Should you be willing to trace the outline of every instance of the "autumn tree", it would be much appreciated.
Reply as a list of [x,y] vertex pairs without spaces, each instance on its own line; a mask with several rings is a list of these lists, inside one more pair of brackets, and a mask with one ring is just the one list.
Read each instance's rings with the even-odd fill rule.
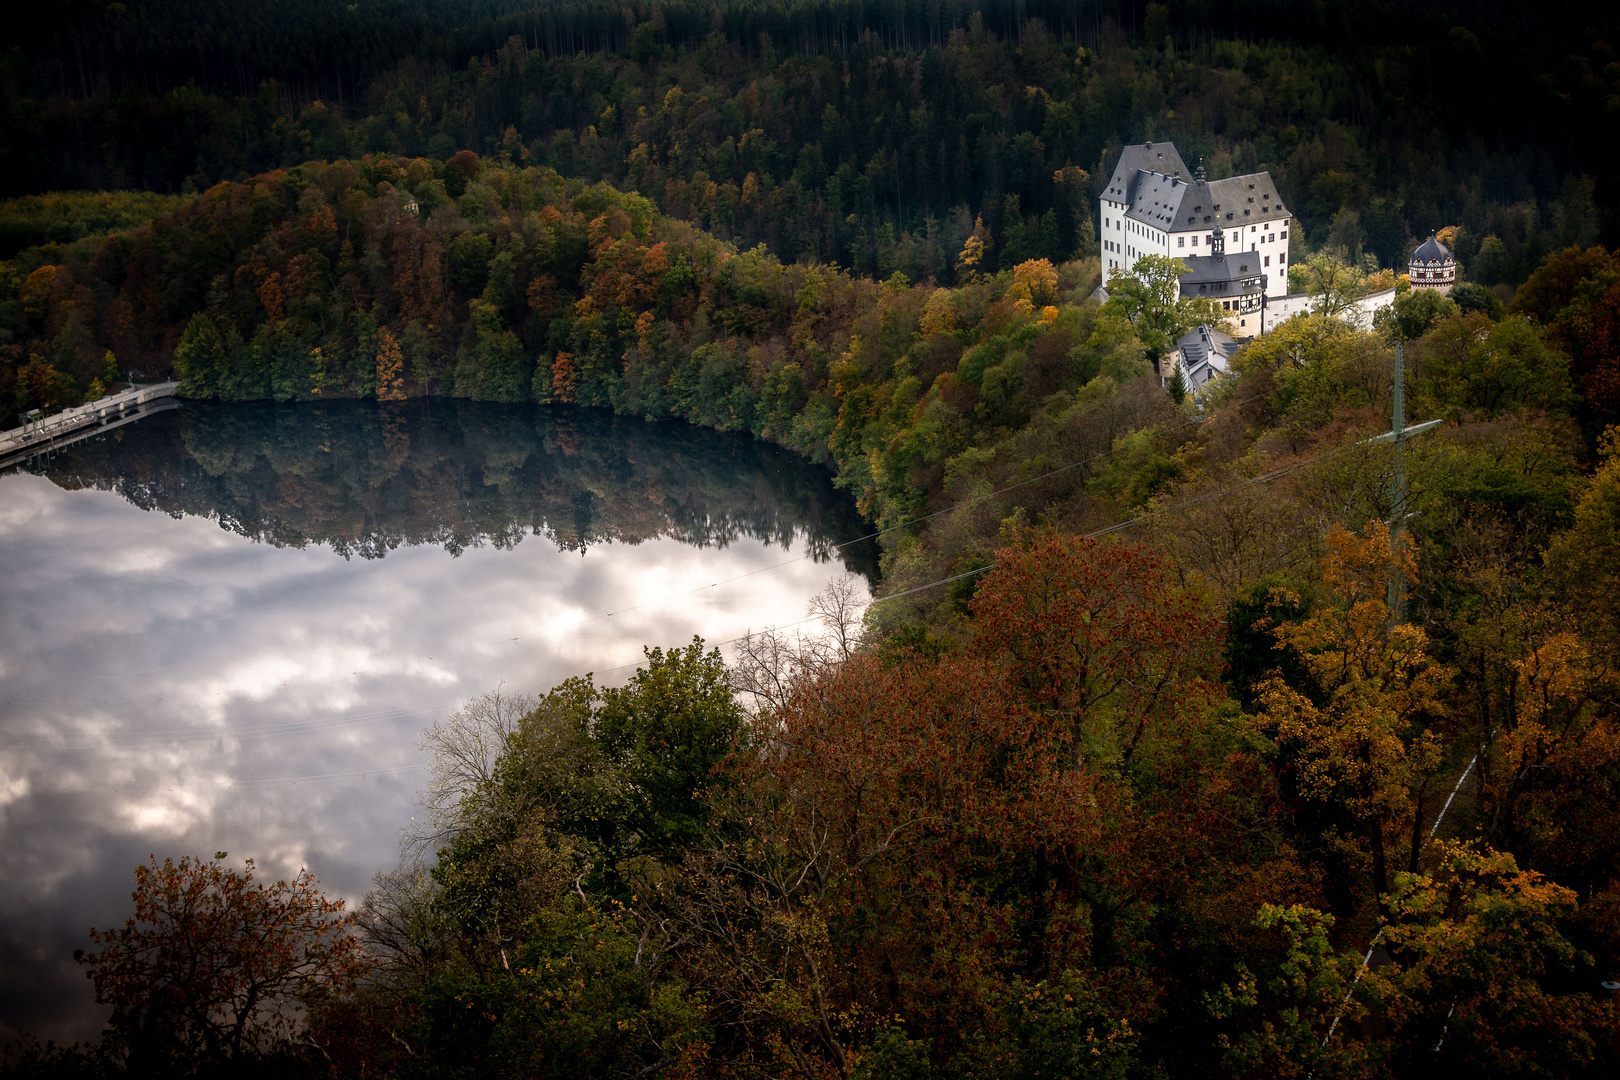
[[1324,250],[1295,263],[1289,270],[1290,291],[1304,291],[1314,298],[1313,312],[1341,319],[1351,313],[1357,304],[1370,291],[1367,273],[1346,259],[1342,252]]
[[1149,907],[1186,886],[1181,866],[1201,864],[1207,827],[1200,816],[1199,767],[1182,754],[1204,715],[1218,628],[1171,580],[1162,561],[1136,545],[1084,540],[1043,531],[1010,537],[972,603],[971,642],[959,649],[898,646],[855,653],[767,694],[773,700],[757,730],[761,750],[746,756],[718,811],[724,826],[691,867],[688,962],[705,972],[717,1029],[748,1031],[750,1044],[782,1053],[769,1067],[783,1075],[928,1075],[975,1075],[998,1067],[1016,1075],[1121,1075],[1135,1061],[1156,983],[1126,957],[1140,955]]
[[1181,299],[1179,278],[1191,272],[1183,260],[1169,256],[1147,255],[1139,258],[1131,269],[1117,268],[1110,272],[1106,285],[1109,295],[1103,315],[1124,321],[1130,325],[1151,360],[1156,360],[1170,350],[1176,341],[1192,327],[1205,323],[1223,329],[1230,326],[1230,313],[1222,311],[1218,302],[1207,297]]
[[95,986],[98,1003],[113,1006],[112,1026],[130,1046],[130,1065],[176,1071],[249,1060],[286,1046],[300,1031],[300,1012],[311,1000],[346,990],[370,967],[341,901],[327,898],[307,871],[273,883],[257,881],[252,859],[240,871],[225,865],[222,851],[209,861],[188,856],[137,866],[133,914],[122,928],[89,931],[97,950],[75,953]]
[[1613,412],[1620,407],[1620,375],[1615,374],[1620,353],[1620,258],[1602,247],[1583,248],[1572,246],[1549,256],[1516,293],[1511,310],[1525,315],[1548,328],[1551,341],[1570,356],[1572,377],[1590,407],[1602,412]]
[[1186,699],[1202,695],[1220,645],[1217,621],[1174,581],[1168,562],[1139,545],[1043,532],[1018,537],[998,554],[998,568],[986,577],[971,605],[977,627],[972,649],[982,656],[1005,664],[1029,707],[1049,719],[1071,768],[1124,768]]
[[1050,260],[1042,258],[1023,262],[1014,267],[1013,282],[1006,295],[1027,312],[1053,304],[1057,300],[1058,274]]
[[1591,956],[1572,941],[1566,929],[1579,904],[1576,892],[1518,864],[1512,855],[1481,846],[1441,842],[1433,870],[1399,875],[1388,904],[1391,920],[1383,939],[1394,963],[1376,972],[1368,992],[1389,1032],[1396,1069],[1407,1076],[1437,1061],[1480,1075],[1576,1075],[1595,1064],[1601,1042],[1610,1037],[1614,1017],[1588,989],[1600,980]]
[[1212,1012],[1230,1025],[1222,1039],[1226,1069],[1234,1076],[1372,1078],[1464,1074],[1472,1076],[1588,1076],[1601,1055],[1613,1014],[1580,984],[1597,985],[1592,960],[1565,932],[1577,900],[1575,892],[1517,864],[1512,856],[1484,847],[1442,842],[1433,869],[1398,874],[1386,902],[1387,917],[1370,951],[1334,945],[1334,918],[1304,905],[1262,905],[1255,923],[1275,943],[1257,971],[1240,964],[1238,977],[1205,998]]
[[990,237],[990,230],[985,226],[982,215],[976,218],[973,231],[966,241],[957,261],[957,274],[963,281],[969,281],[979,276],[986,267]]
[[[1276,676],[1260,686],[1256,728],[1303,809],[1301,825],[1306,831],[1319,830],[1332,859],[1380,897],[1389,891],[1396,871],[1416,868],[1424,829],[1444,796],[1438,793],[1447,747],[1431,726],[1445,714],[1442,697],[1451,673],[1431,656],[1427,635],[1418,627],[1393,621],[1385,600],[1391,577],[1409,578],[1413,568],[1409,551],[1391,553],[1388,530],[1379,522],[1360,538],[1335,525],[1330,531],[1321,573],[1333,599],[1302,620],[1276,626],[1277,641],[1300,659],[1306,677],[1299,686]],[[1355,884],[1340,880],[1341,900]]]
[[382,401],[404,401],[406,397],[403,354],[393,333],[386,327],[381,327],[378,334],[376,370],[377,400]]

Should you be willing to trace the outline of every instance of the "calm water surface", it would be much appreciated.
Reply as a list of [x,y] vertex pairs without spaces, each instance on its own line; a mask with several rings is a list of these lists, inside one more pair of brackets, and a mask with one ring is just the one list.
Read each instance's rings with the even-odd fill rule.
[[748,438],[570,410],[416,401],[394,406],[188,403],[0,478],[0,969],[0,1040],[20,1029],[59,1039],[92,1038],[104,1017],[71,954],[89,927],[125,919],[134,865],[148,857],[229,851],[280,877],[307,865],[330,891],[358,898],[375,870],[392,867],[424,778],[421,731],[470,697],[492,689],[531,694],[586,670],[611,683],[627,677],[645,645],[679,645],[699,634],[713,643],[803,618],[807,599],[834,577],[855,576],[864,590],[873,566],[870,544],[835,547],[868,531],[822,470]]

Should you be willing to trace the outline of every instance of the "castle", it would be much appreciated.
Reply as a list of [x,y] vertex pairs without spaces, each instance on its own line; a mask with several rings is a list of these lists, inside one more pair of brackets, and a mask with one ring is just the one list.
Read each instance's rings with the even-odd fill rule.
[[[1239,322],[1247,324],[1261,305],[1261,297],[1282,298],[1288,290],[1290,216],[1268,172],[1209,181],[1201,168],[1191,173],[1171,142],[1149,143],[1126,146],[1098,203],[1104,278],[1113,270],[1130,270],[1143,255],[1152,254],[1183,258],[1194,272],[1182,281],[1183,295],[1217,295],[1227,310],[1239,312]],[[1231,260],[1243,255],[1241,271]],[[1251,333],[1258,331],[1256,327],[1241,326]]]
[[[1235,338],[1202,326],[1188,332],[1160,362],[1160,377],[1167,382],[1177,365],[1194,395],[1211,378],[1223,372],[1236,343],[1249,340],[1288,319],[1316,309],[1320,298],[1307,293],[1288,294],[1290,216],[1268,171],[1209,181],[1202,167],[1190,172],[1172,142],[1148,143],[1126,146],[1099,200],[1100,244],[1104,282],[1099,296],[1107,298],[1106,280],[1112,273],[1129,271],[1147,254],[1181,259],[1189,270],[1179,280],[1180,297],[1209,297],[1230,313]],[[1412,254],[1409,281],[1413,288],[1449,292],[1457,278],[1453,254],[1433,235]],[[1370,329],[1377,311],[1392,304],[1397,290],[1389,288],[1361,297],[1342,317],[1363,329]]]

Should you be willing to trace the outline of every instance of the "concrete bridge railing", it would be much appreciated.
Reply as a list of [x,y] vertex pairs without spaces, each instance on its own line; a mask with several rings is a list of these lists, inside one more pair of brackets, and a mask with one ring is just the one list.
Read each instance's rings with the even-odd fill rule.
[[0,454],[5,454],[37,443],[49,441],[80,428],[105,422],[152,401],[175,395],[180,387],[177,381],[139,386],[47,416],[27,420],[22,426],[0,433]]

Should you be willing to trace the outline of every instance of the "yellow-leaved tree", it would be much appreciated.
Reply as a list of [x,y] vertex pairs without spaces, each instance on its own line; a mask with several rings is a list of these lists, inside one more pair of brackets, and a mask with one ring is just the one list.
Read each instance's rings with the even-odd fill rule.
[[1432,727],[1445,713],[1440,699],[1451,673],[1430,655],[1427,635],[1418,627],[1393,621],[1385,597],[1391,574],[1410,579],[1413,565],[1409,551],[1391,552],[1388,529],[1379,521],[1361,538],[1337,526],[1330,531],[1321,573],[1334,599],[1307,619],[1277,628],[1278,645],[1300,656],[1309,684],[1297,687],[1276,676],[1261,685],[1256,728],[1276,762],[1285,763],[1284,784],[1301,804],[1349,889],[1369,887],[1379,897],[1388,891],[1397,869],[1414,869],[1426,821],[1439,807],[1447,764],[1444,743]]
[[379,329],[376,367],[377,383],[377,397],[379,401],[402,401],[406,399],[403,355],[396,339],[387,326]]

